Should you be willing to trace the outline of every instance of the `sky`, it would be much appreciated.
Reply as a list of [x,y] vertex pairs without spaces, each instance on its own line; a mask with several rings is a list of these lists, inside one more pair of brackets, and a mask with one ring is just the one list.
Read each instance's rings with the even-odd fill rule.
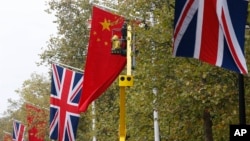
[[14,91],[21,88],[24,81],[31,78],[31,73],[47,74],[48,70],[45,66],[37,66],[36,63],[40,61],[39,54],[43,52],[42,48],[46,48],[47,45],[46,42],[49,41],[50,36],[56,34],[56,27],[57,25],[53,23],[55,19],[54,15],[47,14],[44,10],[48,8],[46,5],[45,0],[2,0],[0,6],[0,71],[0,117],[3,116],[3,112],[6,111],[9,104],[7,99],[18,100],[20,96]]

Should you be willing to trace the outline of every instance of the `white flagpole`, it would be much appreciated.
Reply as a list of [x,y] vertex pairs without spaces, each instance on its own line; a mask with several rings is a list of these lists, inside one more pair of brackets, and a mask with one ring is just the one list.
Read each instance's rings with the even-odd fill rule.
[[[154,117],[154,139],[155,137],[154,141],[160,141],[159,129],[158,118],[158,111],[156,107],[154,106],[153,117]],[[154,25],[154,15],[152,11],[153,11],[155,7],[152,3],[151,11],[149,12],[150,16],[149,22],[150,21],[152,28]],[[158,91],[156,87],[153,88],[153,93],[155,98],[153,102],[154,105],[155,105],[156,104],[157,94]],[[155,45],[153,41],[152,44],[152,50],[155,51]],[[152,63],[154,66],[154,59],[156,58],[152,58]]]
[[[159,132],[158,116],[158,111],[155,106],[154,107],[153,116],[154,116],[153,120],[154,118],[154,136],[155,140],[153,141],[160,141]],[[154,105],[156,104],[157,90],[157,88],[153,88],[153,93],[155,98],[153,102]]]
[[95,103],[93,100],[92,105],[92,129],[94,133],[92,141],[96,141],[95,130],[95,123],[96,119],[95,118]]

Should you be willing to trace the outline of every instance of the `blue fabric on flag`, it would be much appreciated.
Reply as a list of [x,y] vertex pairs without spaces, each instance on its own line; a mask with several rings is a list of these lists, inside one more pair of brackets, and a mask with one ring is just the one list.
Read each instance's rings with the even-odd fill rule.
[[83,74],[78,72],[73,71],[69,69],[61,67],[61,66],[53,64],[52,67],[52,81],[51,85],[50,106],[50,138],[55,140],[62,141],[75,141],[76,139],[77,128],[79,120],[80,114],[78,107],[79,100],[81,96],[82,90]]
[[195,58],[207,63],[241,73],[245,74],[247,73],[246,60],[245,62],[244,51],[245,29],[247,14],[247,9],[248,3],[244,0],[177,0],[175,4],[174,33],[174,47],[173,54],[174,56]]

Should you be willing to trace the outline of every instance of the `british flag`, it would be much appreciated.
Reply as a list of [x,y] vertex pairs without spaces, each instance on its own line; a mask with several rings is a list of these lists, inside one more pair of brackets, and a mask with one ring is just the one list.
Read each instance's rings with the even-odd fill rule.
[[13,141],[24,141],[24,136],[25,128],[24,124],[23,124],[20,122],[16,120],[14,120],[13,123],[13,136],[12,134]]
[[247,13],[247,6],[248,4],[246,0],[176,0],[175,6],[174,37],[174,46],[173,55],[175,56],[190,57],[198,59],[216,66],[222,67],[231,70],[244,74],[248,73],[245,59],[244,54],[244,41],[245,29]]
[[52,81],[51,85],[50,108],[50,138],[55,140],[62,141],[75,141],[76,137],[77,128],[80,115],[79,113],[80,113],[78,109],[78,104],[82,91],[83,74],[60,66],[55,64],[52,64]]

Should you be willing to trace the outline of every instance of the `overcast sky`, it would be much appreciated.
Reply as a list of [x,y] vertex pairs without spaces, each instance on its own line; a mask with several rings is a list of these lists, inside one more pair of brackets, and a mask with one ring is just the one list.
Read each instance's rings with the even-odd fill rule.
[[38,54],[42,53],[42,47],[46,47],[46,43],[49,39],[51,34],[56,35],[56,25],[51,22],[56,18],[52,15],[50,15],[43,11],[48,7],[45,4],[45,0],[2,0],[0,6],[0,72],[0,116],[3,116],[3,112],[7,109],[8,104],[7,100],[10,99],[16,100],[20,97],[14,91],[22,87],[22,83],[26,80],[30,78],[30,75],[34,72],[41,74],[46,74],[49,68],[41,67],[37,67],[35,63],[40,61]]

